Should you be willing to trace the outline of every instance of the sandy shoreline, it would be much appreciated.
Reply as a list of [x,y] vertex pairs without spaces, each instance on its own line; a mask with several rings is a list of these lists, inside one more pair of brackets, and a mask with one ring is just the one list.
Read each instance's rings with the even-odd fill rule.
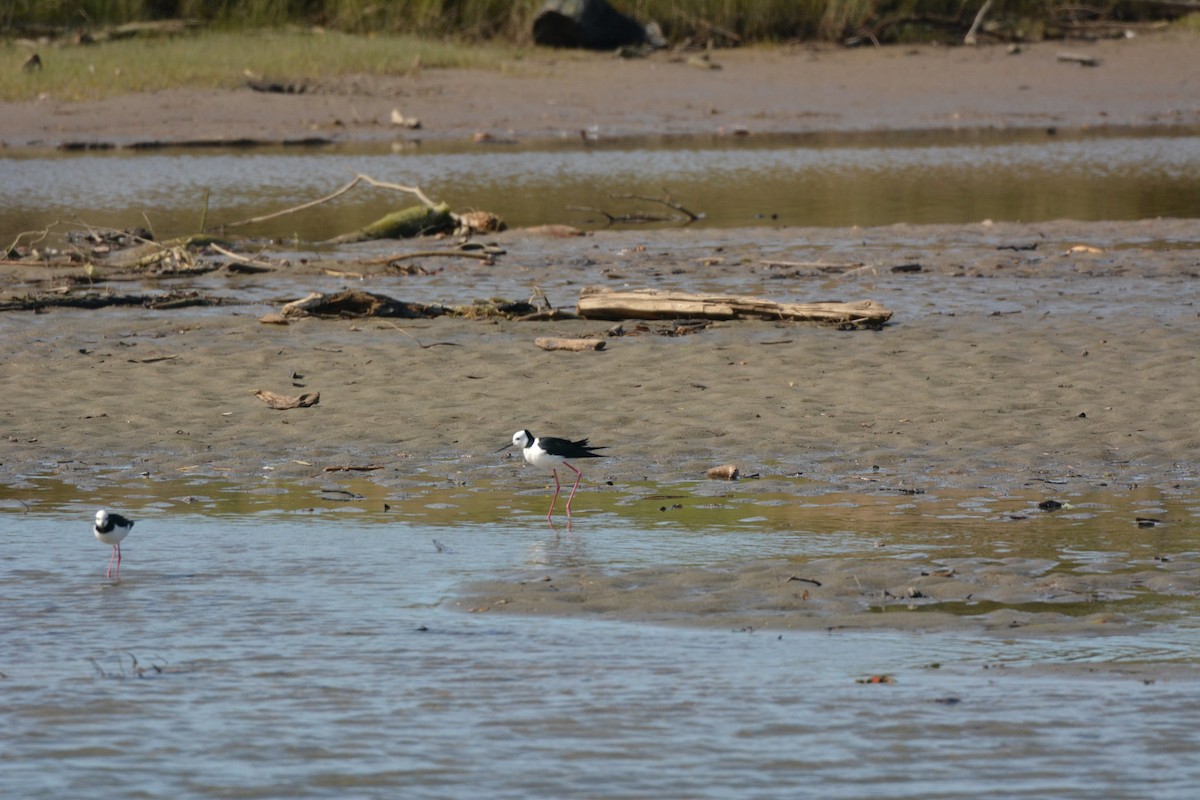
[[[89,474],[116,483],[146,472],[152,480],[186,473],[254,484],[268,469],[275,480],[312,484],[329,464],[383,464],[368,477],[385,488],[412,487],[448,476],[463,482],[505,480],[536,488],[540,479],[494,452],[519,427],[551,435],[590,436],[614,454],[588,473],[593,485],[696,480],[711,465],[731,462],[764,478],[803,475],[802,493],[854,492],[869,475],[873,490],[976,490],[994,498],[1049,479],[1063,492],[1137,486],[1178,496],[1196,494],[1200,432],[1193,423],[1200,387],[1197,279],[1200,275],[1200,238],[1191,219],[1122,223],[1053,223],[839,229],[759,229],[595,233],[584,239],[554,240],[515,230],[496,237],[508,252],[494,267],[462,266],[451,285],[487,284],[520,293],[534,283],[565,308],[586,284],[757,294],[779,300],[872,299],[896,311],[884,330],[845,332],[807,324],[726,321],[685,337],[660,336],[661,324],[610,339],[600,353],[547,353],[532,345],[536,336],[604,336],[606,322],[302,320],[286,326],[262,325],[259,316],[310,290],[319,266],[270,277],[273,302],[163,311],[119,309],[0,313],[0,380],[6,388],[0,477]],[[0,108],[0,140],[10,147],[47,147],[71,141],[122,143],[219,137],[291,138],[322,130],[338,140],[395,137],[382,121],[394,106],[423,119],[427,137],[465,138],[480,130],[526,137],[554,137],[596,125],[611,135],[699,133],[745,125],[750,131],[849,130],[999,126],[1200,125],[1200,38],[1168,37],[1079,45],[1103,60],[1094,70],[1056,62],[1053,42],[1008,57],[1003,50],[751,51],[719,54],[725,69],[706,72],[662,62],[612,63],[624,80],[594,83],[595,57],[527,65],[519,76],[429,72],[403,90],[265,98],[248,93],[180,93],[67,106],[53,100]],[[595,613],[635,619],[706,618],[718,624],[770,619],[797,597],[780,564],[750,564],[739,573],[686,570],[634,577],[590,573],[524,576],[482,587],[461,606],[538,613]],[[1020,589],[994,580],[994,565],[960,563],[960,580],[914,581],[913,564],[862,560],[848,583],[846,564],[818,564],[822,586],[837,586],[815,615],[800,609],[782,625],[889,624],[944,627],[959,624],[955,615],[863,615],[863,603],[913,587],[948,601],[969,594],[1014,607],[1060,589],[1062,576],[1014,565]],[[1133,563],[1119,581],[1073,583],[1069,590],[1121,596],[1155,581],[1162,569]],[[1107,614],[1015,620],[1075,632],[1141,624]],[[312,408],[272,412],[253,394],[258,388],[288,394],[319,390],[322,401]],[[221,273],[196,282],[205,293],[237,300],[257,279]],[[9,295],[50,287],[24,269],[6,268],[0,290]],[[361,287],[405,300],[415,278],[372,276]],[[862,263],[843,273],[767,267],[768,260]],[[1194,597],[1199,568],[1185,558],[1170,589]],[[982,623],[992,630],[1011,628],[1014,618],[1003,610]],[[711,603],[694,605],[697,586],[706,586]],[[942,90],[928,91],[931,74],[944,76]],[[919,272],[895,272],[891,266],[916,263]]]
[[[654,249],[637,250],[646,233],[598,233],[588,238],[589,265],[563,266],[575,243],[512,232],[499,237],[512,259],[479,271],[515,270],[513,288],[527,285],[528,273],[562,307],[588,284],[624,285],[765,295],[781,300],[872,299],[896,311],[884,330],[844,332],[805,323],[723,322],[686,337],[655,336],[662,323],[612,339],[600,353],[546,353],[532,345],[537,336],[603,336],[614,324],[601,321],[501,322],[440,319],[417,321],[304,319],[282,328],[257,322],[271,304],[209,309],[10,312],[0,316],[8,434],[0,444],[0,468],[11,475],[69,459],[96,464],[149,464],[155,474],[188,468],[252,476],[267,466],[301,477],[304,467],[288,467],[300,446],[312,463],[395,462],[410,458],[458,461],[469,472],[520,427],[547,434],[588,435],[612,446],[615,457],[604,462],[607,479],[695,477],[714,464],[735,461],[747,472],[802,472],[837,487],[864,471],[882,471],[904,485],[1009,487],[1035,476],[1079,475],[1090,481],[1166,485],[1194,479],[1200,432],[1187,423],[1199,392],[1197,309],[1188,297],[1198,272],[1189,222],[1151,222],[880,229],[821,233],[824,252],[836,252],[868,265],[847,276],[766,268],[761,263],[795,247],[796,231],[672,232],[652,233]],[[271,412],[254,394],[258,388],[285,394],[320,391],[321,403],[313,408]],[[380,278],[362,288],[403,299],[411,278]],[[232,275],[212,295],[235,297],[248,278]],[[997,251],[1000,243],[1042,241],[1039,252]],[[920,273],[891,272],[896,261],[921,263]],[[302,273],[290,287],[296,297],[307,291]],[[1100,252],[1066,253],[1078,241]],[[290,285],[272,275],[272,285],[283,297]]]

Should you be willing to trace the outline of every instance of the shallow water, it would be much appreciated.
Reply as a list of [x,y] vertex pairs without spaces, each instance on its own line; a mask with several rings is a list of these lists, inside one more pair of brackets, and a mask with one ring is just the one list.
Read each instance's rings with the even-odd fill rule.
[[[665,194],[703,218],[693,226],[722,228],[767,225],[839,227],[984,221],[1107,220],[1200,216],[1200,138],[1194,131],[1116,130],[1053,134],[1042,131],[963,131],[796,137],[697,138],[556,144],[468,146],[410,145],[394,151],[384,146],[226,150],[122,151],[74,153],[7,153],[0,161],[5,191],[0,194],[0,233],[39,230],[54,220],[120,228],[151,226],[160,238],[196,232],[203,219],[208,226],[264,214],[323,197],[363,172],[383,181],[419,186],[459,211],[478,207],[498,214],[514,227],[560,222],[594,228],[607,224],[597,208],[616,215],[672,213],[660,204],[611,197],[619,193],[660,197]],[[412,201],[408,196],[364,187],[311,211],[239,230],[240,234],[317,242],[358,227]]]
[[[923,550],[1077,554],[1073,567],[1138,557],[1136,550],[1195,554],[1200,503],[1190,491],[1177,496],[1131,490],[1100,496],[1072,493],[1064,513],[1037,513],[1032,497],[800,497],[772,486],[753,497],[711,486],[592,488],[572,531],[549,529],[541,515],[542,487],[521,484],[515,497],[477,488],[432,486],[397,497],[389,512],[357,482],[338,484],[358,499],[336,500],[334,492],[266,485],[257,493],[203,480],[135,481],[105,492],[139,519],[126,543],[120,584],[103,579],[109,552],[87,530],[98,490],[37,479],[0,492],[0,589],[6,620],[0,631],[0,726],[6,732],[0,790],[7,797],[564,797],[1191,797],[1200,778],[1200,734],[1194,725],[1200,627],[1187,620],[1107,636],[1005,637],[984,633],[770,632],[462,613],[449,605],[462,583],[517,571],[716,563],[733,559],[857,554],[885,537],[899,559]],[[1147,532],[1130,525],[1129,514],[1166,517],[1170,525]],[[1119,669],[1136,664],[1162,666],[1154,680]],[[873,673],[895,676],[891,686],[857,683]],[[1189,608],[1195,598],[1160,601]]]

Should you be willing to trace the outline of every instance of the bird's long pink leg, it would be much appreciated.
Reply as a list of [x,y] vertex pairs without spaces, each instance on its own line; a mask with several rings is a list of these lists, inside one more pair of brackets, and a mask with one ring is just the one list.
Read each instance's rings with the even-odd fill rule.
[[[560,485],[556,470],[551,470],[555,480],[556,490],[554,496],[553,496],[551,505],[546,518],[551,521],[555,504],[560,492]],[[569,515],[569,509],[568,511],[568,517]]]
[[119,582],[119,573],[121,561],[121,553],[120,542],[116,546],[117,564],[117,568],[115,577]]
[[575,472],[577,476],[573,487],[566,505],[566,513],[569,518],[571,515],[571,502],[580,483],[582,476],[581,471],[564,461],[563,465]]
[[[108,570],[106,572],[106,578],[112,578],[112,569],[114,561],[118,556],[119,550],[118,545],[114,545],[112,553],[110,556],[110,562],[108,566]],[[119,573],[119,560],[118,563],[118,575]]]

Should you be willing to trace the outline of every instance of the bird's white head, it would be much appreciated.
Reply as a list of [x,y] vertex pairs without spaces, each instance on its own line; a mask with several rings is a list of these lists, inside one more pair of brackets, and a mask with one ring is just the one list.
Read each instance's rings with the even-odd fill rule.
[[98,527],[102,527],[106,525],[109,516],[107,511],[103,509],[96,511],[96,524]]
[[521,430],[513,434],[511,442],[498,449],[496,452],[500,452],[508,449],[514,446],[524,449],[532,445],[534,441],[533,435],[527,430]]

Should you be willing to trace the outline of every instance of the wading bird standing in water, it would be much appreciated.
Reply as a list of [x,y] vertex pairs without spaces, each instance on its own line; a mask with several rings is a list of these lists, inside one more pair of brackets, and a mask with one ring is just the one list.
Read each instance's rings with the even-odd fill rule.
[[106,578],[112,577],[114,558],[116,563],[116,577],[119,581],[119,571],[121,558],[120,543],[129,533],[134,526],[134,522],[118,514],[102,509],[96,512],[94,530],[95,536],[100,542],[113,546],[113,551],[106,574]]

